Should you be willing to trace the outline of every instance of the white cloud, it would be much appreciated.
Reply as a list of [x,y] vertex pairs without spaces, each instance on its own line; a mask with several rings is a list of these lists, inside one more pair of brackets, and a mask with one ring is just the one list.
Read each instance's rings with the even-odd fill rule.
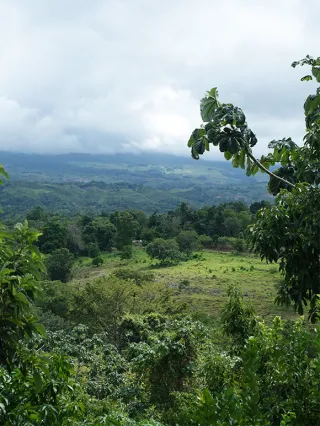
[[189,155],[186,142],[190,133],[200,122],[198,102],[205,90],[218,85],[222,100],[236,103],[244,109],[261,142],[257,151],[263,152],[268,141],[277,137],[292,136],[295,141],[301,140],[304,128],[302,105],[313,85],[298,82],[306,70],[291,70],[290,63],[308,53],[318,56],[320,2],[310,0],[307,6],[300,0],[242,0],[178,0],[174,2],[167,0],[91,0],[58,0],[54,2],[39,0],[3,0],[0,4],[0,149],[45,152],[106,152],[130,150],[148,150],[165,151]]

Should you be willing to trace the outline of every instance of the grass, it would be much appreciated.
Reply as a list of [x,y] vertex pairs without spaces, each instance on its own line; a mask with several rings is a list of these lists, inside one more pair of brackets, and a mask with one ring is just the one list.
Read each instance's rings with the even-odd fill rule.
[[[151,261],[142,248],[135,248],[133,258],[129,261],[121,261],[116,253],[103,254],[104,264],[100,267],[92,267],[90,258],[82,258],[82,266],[75,269],[75,279],[80,281],[87,280],[94,277],[112,274],[114,270],[124,267],[140,271],[152,271],[156,281],[174,289],[179,300],[185,302],[189,311],[208,317],[218,317],[220,312],[226,301],[228,287],[235,284],[242,292],[246,300],[254,306],[257,314],[262,316],[267,322],[277,315],[281,315],[284,319],[291,319],[295,317],[292,307],[281,307],[274,304],[276,292],[276,284],[281,280],[277,265],[261,262],[259,258],[248,255],[241,255],[211,251],[205,251],[201,253],[197,253],[197,257],[173,266],[164,267],[159,265],[155,260]],[[182,289],[179,289],[179,285],[184,279],[190,283]]]

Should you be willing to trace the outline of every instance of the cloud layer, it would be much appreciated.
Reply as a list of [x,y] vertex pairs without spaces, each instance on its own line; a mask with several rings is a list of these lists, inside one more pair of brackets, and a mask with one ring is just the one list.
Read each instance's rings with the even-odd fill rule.
[[235,103],[243,108],[252,127],[260,141],[258,151],[264,152],[268,141],[278,137],[290,136],[299,143],[302,137],[304,128],[302,105],[306,96],[313,88],[312,84],[300,83],[299,79],[307,70],[290,69],[291,62],[308,54],[318,56],[320,3],[316,0],[310,0],[307,5],[301,0],[242,0],[156,0],[152,1],[144,0],[58,0],[51,2],[40,0],[3,0],[0,4],[0,149],[50,153],[77,152],[161,151],[189,155],[186,142],[192,129],[200,124],[199,101],[205,91],[214,86],[218,86],[222,100]]

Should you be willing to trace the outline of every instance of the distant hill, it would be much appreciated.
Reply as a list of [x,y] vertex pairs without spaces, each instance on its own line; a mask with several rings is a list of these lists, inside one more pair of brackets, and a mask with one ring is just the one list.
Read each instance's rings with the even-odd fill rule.
[[23,215],[35,205],[39,205],[52,211],[70,214],[87,211],[98,212],[102,210],[107,212],[123,209],[135,208],[149,213],[174,209],[179,202],[185,201],[195,206],[215,204],[232,200],[241,200],[249,204],[254,201],[271,198],[266,189],[266,174],[248,178],[243,170],[233,168],[228,161],[196,161],[189,158],[163,154],[136,154],[97,155],[83,154],[47,155],[0,152],[0,161],[10,175],[10,180],[0,190],[0,205],[5,217]]

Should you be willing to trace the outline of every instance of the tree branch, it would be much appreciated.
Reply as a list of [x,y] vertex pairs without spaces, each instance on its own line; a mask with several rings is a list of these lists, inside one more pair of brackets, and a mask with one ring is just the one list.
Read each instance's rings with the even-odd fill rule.
[[295,185],[292,183],[278,176],[270,171],[265,167],[261,164],[261,162],[254,157],[250,152],[247,152],[248,157],[262,170],[270,176],[277,179],[281,181],[287,185],[291,186],[291,187],[295,188]]

